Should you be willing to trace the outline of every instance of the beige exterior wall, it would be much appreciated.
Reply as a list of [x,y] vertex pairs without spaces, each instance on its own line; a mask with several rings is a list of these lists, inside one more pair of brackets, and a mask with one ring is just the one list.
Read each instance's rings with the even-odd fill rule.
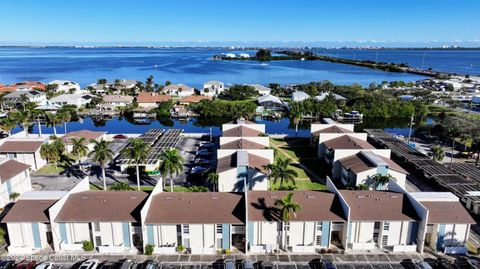
[[[364,249],[370,249],[376,247],[386,247],[390,247],[404,245],[409,245],[410,242],[417,237],[418,234],[412,235],[414,223],[405,221],[390,221],[388,230],[385,228],[387,222],[380,222],[380,226],[378,230],[375,230],[375,222],[351,222],[351,237],[348,243],[349,248]],[[378,238],[377,243],[374,242],[374,232],[378,232]],[[383,241],[385,237],[386,241]]]
[[31,184],[30,172],[27,170],[13,177],[9,180],[9,183],[6,182],[0,185],[0,207],[3,207],[2,208],[9,203],[10,203],[10,195],[8,189],[7,184],[10,184],[11,188],[11,193],[16,193],[14,192],[21,194],[32,189]]
[[238,169],[234,168],[233,169],[225,171],[221,173],[219,173],[218,186],[218,191],[223,192],[230,192],[235,189],[236,189],[237,177],[237,170]]

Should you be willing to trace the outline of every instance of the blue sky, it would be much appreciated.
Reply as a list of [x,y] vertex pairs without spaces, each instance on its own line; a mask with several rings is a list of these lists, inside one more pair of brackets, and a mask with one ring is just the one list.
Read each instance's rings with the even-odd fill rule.
[[167,45],[173,43],[196,44],[242,44],[294,44],[304,42],[308,44],[351,44],[361,41],[369,41],[361,44],[422,44],[422,42],[441,44],[451,42],[459,44],[480,45],[480,20],[478,16],[480,0],[339,0],[335,1],[315,0],[241,0],[106,0],[1,0],[0,5],[0,44],[146,44]]

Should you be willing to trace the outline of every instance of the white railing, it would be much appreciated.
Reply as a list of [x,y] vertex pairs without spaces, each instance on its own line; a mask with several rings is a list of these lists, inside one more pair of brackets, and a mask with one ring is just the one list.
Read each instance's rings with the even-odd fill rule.
[[9,254],[11,255],[26,254],[32,254],[37,251],[30,247],[20,246],[9,246],[7,249]]
[[292,252],[295,253],[315,253],[315,246],[293,246],[292,248]]
[[413,245],[394,245],[393,248],[392,252],[416,252],[417,248],[417,245],[415,244]]
[[214,248],[191,248],[190,250],[191,254],[216,254],[216,252]]
[[375,243],[349,243],[350,249],[355,250],[367,250],[374,249],[375,247]]
[[155,247],[153,253],[156,254],[176,254],[176,248],[174,247]]

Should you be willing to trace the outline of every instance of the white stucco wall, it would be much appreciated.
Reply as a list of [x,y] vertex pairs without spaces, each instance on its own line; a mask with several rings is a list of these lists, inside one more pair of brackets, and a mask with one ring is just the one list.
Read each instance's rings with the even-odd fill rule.
[[3,207],[2,208],[9,203],[10,203],[10,193],[9,195],[7,184],[10,184],[11,188],[11,193],[16,193],[14,192],[21,194],[27,191],[30,191],[32,187],[31,186],[31,181],[30,174],[28,170],[25,171],[13,177],[9,180],[9,183],[6,182],[0,185],[0,207]]
[[218,186],[218,191],[223,192],[230,192],[236,189],[237,177],[237,169],[235,168],[230,170],[229,170],[219,173]]

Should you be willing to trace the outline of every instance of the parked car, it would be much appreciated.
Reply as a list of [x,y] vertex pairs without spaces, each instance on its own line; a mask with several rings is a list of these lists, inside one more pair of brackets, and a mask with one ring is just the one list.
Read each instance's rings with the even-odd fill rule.
[[13,260],[5,260],[0,262],[0,269],[12,269],[14,267],[15,263]]
[[235,266],[235,262],[232,260],[225,260],[224,263],[224,269],[236,269]]
[[[435,268],[442,269],[454,269],[457,267],[453,265],[449,262],[449,261],[443,258],[438,258],[435,262],[433,267]],[[480,268],[480,263],[479,265],[477,260],[477,268]]]
[[248,260],[244,260],[242,263],[243,269],[254,269],[253,262],[254,261]]
[[51,269],[53,265],[53,263],[49,262],[44,262],[37,264],[35,268],[36,269]]
[[203,158],[195,158],[194,161],[195,164],[209,164],[210,162],[210,160]]
[[402,261],[401,264],[404,268],[409,269],[422,269],[415,263],[416,262],[409,259],[406,259]]
[[137,269],[157,269],[158,265],[158,263],[152,260],[148,260],[142,263],[137,266]]
[[200,145],[201,148],[211,148],[215,146],[215,144],[211,142],[201,142]]
[[197,155],[201,156],[205,156],[212,155],[213,153],[206,149],[201,149],[197,151],[196,154]]
[[97,269],[113,269],[115,264],[114,263],[114,262],[109,261],[105,261],[101,263],[97,266]]
[[82,263],[82,265],[78,268],[81,269],[96,269],[99,263],[99,260],[95,259],[90,259],[86,261]]
[[118,134],[112,137],[115,139],[127,139],[128,137],[126,135],[120,134]]
[[321,260],[321,262],[322,268],[327,269],[336,269],[336,267],[331,261],[327,259],[325,259]]
[[209,168],[207,168],[200,166],[194,166],[196,167],[192,167],[190,173],[192,174],[196,174],[196,175],[204,173],[209,170],[207,169]]
[[470,266],[473,269],[480,269],[480,261],[475,259],[468,259],[467,262]]
[[116,263],[115,264],[113,268],[116,269],[130,269],[134,263],[129,259],[123,259],[121,260],[120,260]]
[[31,269],[35,268],[36,262],[37,261],[31,261],[29,262],[24,260],[22,261],[15,266],[14,269]]
[[272,269],[274,268],[272,263],[270,262],[262,262],[261,264],[261,268],[264,269]]
[[419,261],[415,263],[422,269],[433,269],[428,262],[424,261]]

